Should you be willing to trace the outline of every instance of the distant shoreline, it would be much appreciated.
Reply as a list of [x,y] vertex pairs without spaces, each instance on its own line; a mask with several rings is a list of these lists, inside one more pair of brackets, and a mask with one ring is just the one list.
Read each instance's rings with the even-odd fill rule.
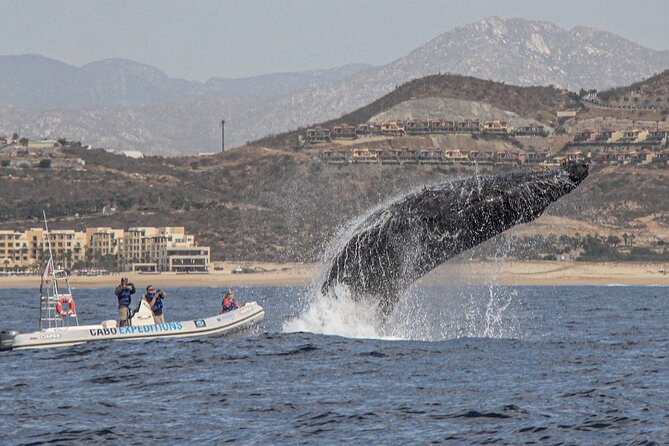
[[[420,282],[430,285],[446,284],[456,281],[462,283],[492,283],[503,285],[561,286],[566,285],[660,285],[669,286],[669,265],[661,263],[614,262],[603,263],[585,262],[531,261],[464,262],[448,262],[426,276]],[[127,276],[140,289],[150,284],[166,288],[201,287],[294,287],[307,286],[315,280],[317,266],[313,264],[258,264],[259,273],[234,274],[227,270],[223,272],[217,271],[207,274],[188,274],[166,273],[155,274],[121,273],[99,276],[70,276],[70,285],[75,288],[111,288],[116,286],[122,276]],[[0,276],[0,289],[23,288],[39,289],[40,275],[25,276]]]

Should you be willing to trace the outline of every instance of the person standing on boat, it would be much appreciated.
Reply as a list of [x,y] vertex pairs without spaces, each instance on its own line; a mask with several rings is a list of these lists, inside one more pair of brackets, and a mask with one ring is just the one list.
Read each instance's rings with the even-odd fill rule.
[[127,277],[123,277],[119,286],[115,290],[115,294],[118,300],[118,308],[120,320],[119,326],[130,326],[130,311],[131,295],[135,293],[135,287],[133,283],[129,283]]
[[242,306],[236,301],[235,296],[234,290],[229,289],[224,296],[222,303],[222,309],[221,313],[225,313],[236,309]]
[[165,321],[163,313],[163,300],[166,296],[166,294],[161,288],[156,291],[152,284],[146,287],[146,293],[143,298],[148,302],[149,306],[150,306],[154,316],[154,324],[164,323]]

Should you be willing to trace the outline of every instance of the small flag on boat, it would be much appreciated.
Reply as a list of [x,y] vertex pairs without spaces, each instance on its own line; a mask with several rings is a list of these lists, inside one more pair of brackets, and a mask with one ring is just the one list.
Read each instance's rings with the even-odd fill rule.
[[53,261],[51,257],[50,257],[46,265],[45,266],[43,274],[43,279],[46,280],[47,280],[50,275],[52,274],[53,270]]
[[53,261],[51,257],[50,257],[44,269],[40,286],[40,295],[42,292],[44,283],[48,280],[49,277],[52,273],[54,268],[53,267]]

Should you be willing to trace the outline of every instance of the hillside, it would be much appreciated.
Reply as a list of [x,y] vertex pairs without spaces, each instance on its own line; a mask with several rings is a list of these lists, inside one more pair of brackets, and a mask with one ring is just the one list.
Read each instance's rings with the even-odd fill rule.
[[612,106],[638,108],[645,108],[665,110],[669,109],[669,69],[661,73],[641,81],[628,86],[610,89],[597,94],[597,100],[606,105]]
[[30,109],[61,109],[66,110],[106,108],[140,107],[159,104],[199,96],[248,97],[284,95],[309,88],[328,85],[370,68],[364,64],[352,64],[330,69],[288,73],[276,73],[236,79],[211,78],[205,83],[172,78],[155,67],[123,59],[104,59],[78,67],[35,54],[9,56],[0,56],[0,72],[3,76],[3,81],[0,85],[0,106]]
[[[62,135],[100,147],[139,150],[152,154],[190,154],[215,150],[220,144],[220,120],[226,118],[226,138],[228,147],[239,146],[248,141],[329,120],[358,109],[391,92],[399,85],[413,79],[438,73],[452,73],[520,85],[552,85],[577,91],[581,88],[601,89],[628,84],[666,69],[669,65],[669,52],[648,49],[613,34],[584,27],[567,30],[546,22],[494,17],[450,30],[395,61],[380,67],[355,66],[332,71],[329,76],[318,72],[295,76],[269,76],[247,81],[213,80],[204,85],[169,78],[154,68],[123,63],[97,63],[87,69],[60,65],[42,64],[14,71],[12,66],[0,66],[6,77],[0,88],[0,129],[21,129],[22,134],[34,139],[58,137]],[[50,98],[48,103],[40,103],[41,98]],[[92,81],[87,75],[93,71],[95,75]]]
[[[40,224],[38,218],[42,208],[46,209],[55,228],[81,229],[87,226],[125,227],[151,225],[184,225],[199,243],[212,246],[212,255],[215,260],[316,261],[327,242],[347,221],[372,207],[422,184],[446,180],[468,172],[427,165],[374,165],[341,167],[324,164],[304,154],[264,148],[250,147],[208,157],[127,159],[98,150],[64,149],[59,157],[84,159],[86,166],[76,169],[0,168],[0,188],[4,191],[0,207],[0,228],[23,229]],[[669,203],[656,198],[666,195],[669,185],[669,174],[663,170],[638,170],[621,166],[593,172],[577,191],[550,208],[548,214],[565,218],[560,226],[546,225],[544,232],[571,235],[578,222],[604,235],[610,234],[635,233],[639,239],[654,243],[669,235]],[[113,214],[103,213],[104,206],[117,208]]]
[[[559,110],[578,109],[582,107],[575,94],[552,87],[521,87],[459,75],[433,75],[407,82],[386,95],[359,109],[335,119],[318,124],[327,127],[339,123],[347,123],[351,125],[359,125],[388,110],[407,101],[430,98],[449,98],[473,101],[489,104],[496,107],[545,124],[552,124],[555,120],[555,112]],[[298,134],[305,132],[302,129],[261,139],[253,144],[275,147],[294,147]]]
[[[99,150],[86,150],[72,143],[63,148],[52,142],[50,148],[43,150],[37,140],[33,150],[16,143],[0,146],[0,228],[22,229],[39,224],[38,217],[46,208],[55,228],[82,229],[87,226],[185,226],[201,244],[210,245],[215,260],[316,261],[327,242],[351,219],[377,205],[419,186],[484,171],[504,172],[519,168],[518,163],[461,163],[331,164],[319,156],[324,146],[345,152],[356,146],[385,150],[413,147],[523,153],[546,150],[557,155],[572,139],[574,135],[524,136],[481,134],[439,134],[392,137],[375,136],[296,148],[297,132],[291,132],[214,155],[169,158],[156,156],[136,160]],[[624,159],[616,166],[590,158],[593,168],[590,177],[573,193],[550,208],[547,217],[530,226],[517,229],[519,234],[553,234],[571,237],[582,231],[620,238],[624,234],[634,234],[636,241],[657,247],[669,238],[669,203],[662,199],[669,188],[669,172],[665,164],[625,165]],[[557,110],[581,110],[567,121],[594,120],[572,93],[552,87],[520,87],[458,75],[435,75],[405,83],[389,94],[356,111],[324,124],[342,123],[358,124],[403,105],[438,97],[483,104],[552,126]],[[635,122],[624,115],[625,110],[597,109],[598,113],[615,113],[621,125]],[[523,169],[540,168],[544,165],[522,164]],[[171,122],[174,132],[181,130],[177,120]],[[666,141],[656,149],[661,154]]]

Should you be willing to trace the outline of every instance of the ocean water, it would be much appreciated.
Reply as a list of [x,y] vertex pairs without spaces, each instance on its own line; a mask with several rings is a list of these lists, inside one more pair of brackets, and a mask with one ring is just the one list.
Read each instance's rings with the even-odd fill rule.
[[[381,324],[366,306],[344,301],[334,303],[310,296],[309,290],[298,288],[239,288],[236,293],[241,300],[256,300],[266,308],[266,318],[256,331],[244,337],[95,343],[60,349],[0,353],[0,445],[124,443],[129,444],[519,444],[667,444],[669,440],[669,288],[653,287],[430,287],[411,290],[394,316]],[[222,289],[210,288],[171,289],[165,305],[167,321],[203,317],[219,311]],[[34,290],[0,290],[0,327],[31,331],[36,327],[37,298]],[[75,289],[81,322],[91,323],[117,316],[113,293],[108,289]]]

